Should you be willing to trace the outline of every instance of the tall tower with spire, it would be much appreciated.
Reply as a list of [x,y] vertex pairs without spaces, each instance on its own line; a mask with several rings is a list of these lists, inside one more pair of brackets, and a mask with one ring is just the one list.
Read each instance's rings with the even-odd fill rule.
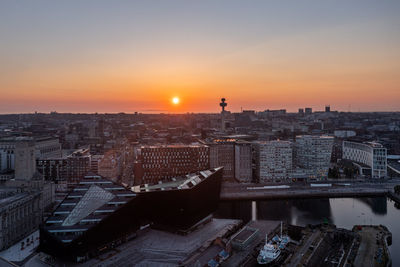
[[221,98],[221,103],[219,104],[222,108],[222,112],[226,111],[225,110],[225,106],[226,108],[227,104],[225,101],[227,100],[225,98]]
[[226,120],[225,122],[226,112],[225,108],[227,105],[226,100],[225,98],[221,98],[221,101],[219,105],[220,105],[222,109],[221,112],[221,130],[224,131],[226,130]]

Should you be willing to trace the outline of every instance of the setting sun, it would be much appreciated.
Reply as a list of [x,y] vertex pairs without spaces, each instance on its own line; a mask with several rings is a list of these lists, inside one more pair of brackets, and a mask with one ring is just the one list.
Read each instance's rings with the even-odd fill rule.
[[172,100],[172,103],[176,105],[179,104],[180,100],[178,97],[174,97]]

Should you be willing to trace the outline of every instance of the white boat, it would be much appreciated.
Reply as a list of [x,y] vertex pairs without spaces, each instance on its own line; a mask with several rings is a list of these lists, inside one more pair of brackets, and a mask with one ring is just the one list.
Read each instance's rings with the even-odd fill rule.
[[281,234],[279,238],[277,235],[273,237],[269,242],[267,234],[265,244],[261,250],[257,258],[257,262],[262,265],[268,264],[273,262],[274,261],[280,256],[281,252],[281,250],[285,248],[288,243],[289,243],[290,239],[288,236],[282,236],[282,221],[281,224]]

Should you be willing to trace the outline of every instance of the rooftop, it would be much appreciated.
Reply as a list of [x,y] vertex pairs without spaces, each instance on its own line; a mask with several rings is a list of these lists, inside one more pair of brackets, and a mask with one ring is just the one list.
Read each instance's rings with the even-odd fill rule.
[[15,189],[3,188],[1,189],[0,190],[0,209],[14,202],[24,198],[25,197],[29,195],[29,193],[25,192],[19,192]]
[[381,144],[377,142],[373,141],[368,142],[364,142],[348,141],[344,141],[344,143],[349,143],[358,144],[371,147],[374,148],[383,148],[385,147]]
[[188,175],[172,178],[172,181],[164,182],[160,181],[155,184],[146,184],[132,187],[132,191],[139,193],[140,192],[145,192],[165,190],[178,190],[187,189],[192,187],[200,183],[205,179],[220,169],[221,167],[218,168],[201,171],[197,173],[187,174]]
[[255,228],[253,228],[246,226],[233,238],[233,240],[239,243],[243,243],[247,240],[255,233],[259,230]]
[[141,146],[141,149],[150,149],[167,148],[195,148],[206,147],[205,145],[201,144],[192,144],[188,145],[182,144],[172,144],[170,145],[145,145]]
[[92,174],[88,174],[80,182],[67,196],[59,205],[52,215],[46,220],[45,225],[46,230],[53,234],[62,233],[59,238],[64,242],[71,242],[75,237],[72,232],[84,232],[101,221],[120,207],[136,196],[136,194],[98,175]]
[[383,148],[383,145],[379,143],[375,142],[367,142],[365,143],[371,146],[371,147],[378,148]]

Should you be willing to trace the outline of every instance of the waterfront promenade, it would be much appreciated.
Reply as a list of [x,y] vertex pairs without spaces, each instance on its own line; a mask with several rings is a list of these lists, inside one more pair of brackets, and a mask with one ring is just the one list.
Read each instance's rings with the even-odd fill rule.
[[322,198],[358,197],[387,196],[392,191],[394,186],[400,183],[400,179],[390,179],[392,180],[366,181],[331,181],[304,183],[272,184],[243,184],[225,183],[222,185],[220,198],[225,201],[234,200],[248,200],[271,199]]

